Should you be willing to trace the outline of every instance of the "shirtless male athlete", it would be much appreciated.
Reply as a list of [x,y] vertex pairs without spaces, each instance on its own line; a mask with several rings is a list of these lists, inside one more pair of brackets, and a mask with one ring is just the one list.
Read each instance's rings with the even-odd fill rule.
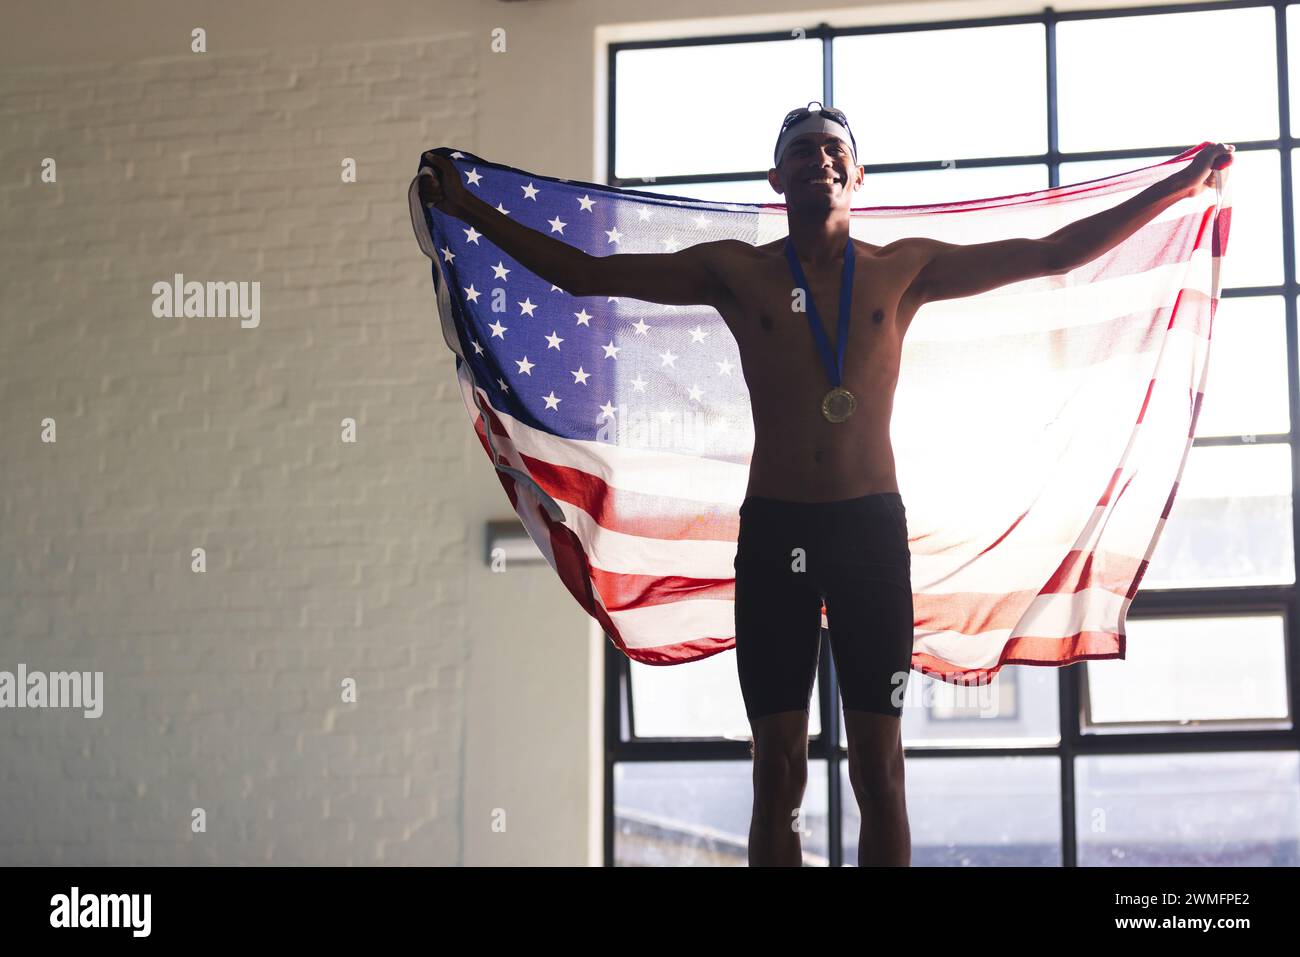
[[706,304],[718,310],[736,340],[752,406],[755,440],[746,496],[741,508],[736,561],[736,655],[742,693],[752,729],[754,802],[749,837],[750,865],[801,865],[799,825],[807,772],[809,704],[820,650],[820,609],[824,599],[844,710],[851,784],[861,810],[858,865],[910,865],[911,844],[904,794],[901,704],[910,668],[914,626],[906,516],[895,473],[889,424],[903,338],[918,309],[927,302],[971,296],[1006,284],[1070,271],[1118,244],[1173,203],[1212,184],[1212,163],[1231,151],[1220,143],[1204,148],[1187,167],[1123,203],[1045,236],[962,245],[909,237],[879,247],[849,236],[851,201],[866,177],[845,115],[819,105],[790,112],[780,128],[768,181],[787,201],[789,237],[759,247],[737,240],[704,242],[673,253],[592,255],[516,222],[473,195],[445,157],[428,152],[423,159],[437,174],[421,176],[421,200],[473,226],[523,266],[575,296],[615,296],[673,305]]

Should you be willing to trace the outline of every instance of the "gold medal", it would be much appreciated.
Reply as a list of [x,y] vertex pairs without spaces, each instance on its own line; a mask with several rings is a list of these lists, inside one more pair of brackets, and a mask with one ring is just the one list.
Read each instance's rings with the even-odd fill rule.
[[836,386],[825,394],[822,401],[822,413],[825,419],[834,423],[843,422],[852,414],[856,407],[856,398],[850,391],[841,386]]
[[[850,321],[855,257],[852,236],[846,240],[841,283],[839,322],[837,328],[836,355],[832,355],[830,346],[810,291],[806,292],[808,319],[815,343],[834,386],[824,396],[821,404],[823,417],[831,423],[844,422],[856,409],[856,398],[850,391],[838,383],[842,381],[844,357]],[[791,239],[787,237],[785,254],[797,287],[806,291],[810,288],[796,254]]]

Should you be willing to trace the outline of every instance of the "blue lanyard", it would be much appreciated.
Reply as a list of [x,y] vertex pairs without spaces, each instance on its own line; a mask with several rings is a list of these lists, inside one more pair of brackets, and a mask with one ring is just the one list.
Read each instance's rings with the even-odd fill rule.
[[817,311],[810,288],[796,254],[790,237],[785,241],[785,253],[797,286],[804,290],[807,309],[807,317],[812,329],[813,335],[832,385],[837,387],[841,384],[851,310],[853,277],[855,259],[851,235],[845,247],[837,329],[836,356],[832,358],[831,349]]

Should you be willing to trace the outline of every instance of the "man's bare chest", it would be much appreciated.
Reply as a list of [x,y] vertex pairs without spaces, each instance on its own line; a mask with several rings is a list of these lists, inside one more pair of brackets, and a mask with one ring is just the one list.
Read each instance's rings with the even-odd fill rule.
[[[732,285],[732,301],[723,315],[736,338],[747,373],[779,361],[788,372],[793,359],[796,367],[812,361],[825,377],[823,353],[812,325],[817,322],[832,361],[840,352],[841,273],[806,273],[807,289],[799,288],[783,257],[756,257],[747,282]],[[846,341],[843,345],[845,379],[853,369],[895,361],[901,344],[899,316],[908,307],[904,301],[908,277],[884,263],[860,256],[855,266]]]

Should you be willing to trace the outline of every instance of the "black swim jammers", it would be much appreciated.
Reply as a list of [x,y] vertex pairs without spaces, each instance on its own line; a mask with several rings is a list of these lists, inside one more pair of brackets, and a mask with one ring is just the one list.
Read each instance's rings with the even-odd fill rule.
[[914,619],[906,511],[899,492],[884,492],[832,502],[795,502],[749,495],[741,506],[736,560],[735,615],[737,667],[748,718],[752,719],[781,711],[808,710],[820,653],[821,607],[824,600],[834,662],[844,708],[900,716],[913,651]]

